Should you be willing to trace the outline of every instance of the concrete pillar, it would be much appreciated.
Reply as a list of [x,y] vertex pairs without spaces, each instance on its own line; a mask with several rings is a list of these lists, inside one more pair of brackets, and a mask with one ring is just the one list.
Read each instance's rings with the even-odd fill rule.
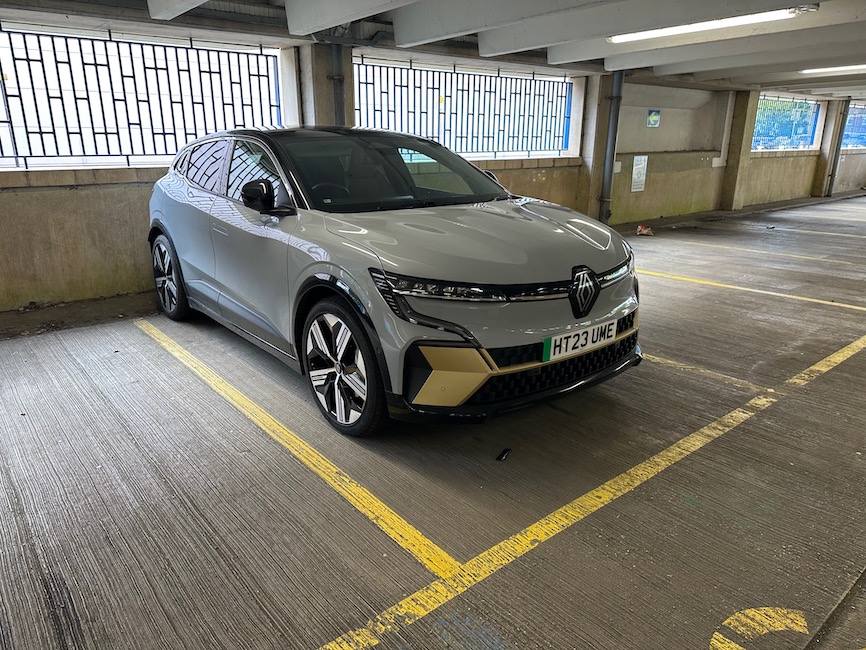
[[582,124],[582,137],[583,165],[581,169],[581,181],[577,207],[580,212],[597,219],[600,213],[598,200],[601,195],[607,130],[611,92],[611,76],[588,76],[585,91],[585,106]]
[[821,138],[820,155],[818,159],[811,196],[820,197],[830,196],[831,191],[830,182],[835,160],[838,157],[845,126],[846,100],[827,101],[826,114],[823,131]]
[[302,125],[342,125],[353,126],[355,121],[354,108],[354,79],[351,47],[317,43],[299,47]]
[[744,202],[745,185],[751,156],[751,147],[756,121],[758,102],[760,95],[758,91],[738,91],[735,98],[733,118],[731,122],[731,131],[720,206],[724,210],[739,210],[743,208]]
[[281,114],[281,125],[285,127],[295,127],[301,125],[301,91],[299,71],[298,49],[294,47],[280,48],[279,60],[280,80],[279,78]]

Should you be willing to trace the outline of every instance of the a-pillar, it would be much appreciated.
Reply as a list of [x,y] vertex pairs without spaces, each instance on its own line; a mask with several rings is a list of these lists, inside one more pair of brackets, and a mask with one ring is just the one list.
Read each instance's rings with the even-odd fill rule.
[[751,154],[751,149],[756,121],[760,93],[756,91],[738,91],[735,98],[733,118],[731,124],[730,140],[722,190],[720,207],[724,210],[739,210],[743,208]]
[[354,79],[351,46],[316,43],[298,47],[299,60],[301,99],[301,123],[306,126],[319,125],[338,125],[353,126],[355,119],[354,92]]

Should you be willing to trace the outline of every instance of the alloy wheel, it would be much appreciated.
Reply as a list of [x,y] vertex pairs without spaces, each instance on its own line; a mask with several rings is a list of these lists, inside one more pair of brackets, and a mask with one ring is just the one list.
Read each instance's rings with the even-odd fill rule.
[[308,330],[305,345],[309,376],[316,396],[324,410],[332,416],[341,425],[352,425],[361,417],[366,403],[368,386],[365,360],[353,333],[344,321],[332,313],[324,313],[315,318]]
[[178,289],[174,263],[170,252],[163,242],[159,241],[154,244],[152,253],[155,283],[158,295],[163,308],[167,312],[173,312],[178,304]]

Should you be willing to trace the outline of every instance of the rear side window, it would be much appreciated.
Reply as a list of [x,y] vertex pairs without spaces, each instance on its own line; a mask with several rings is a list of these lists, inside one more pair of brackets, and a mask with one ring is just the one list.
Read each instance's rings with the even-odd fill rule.
[[177,159],[174,165],[174,169],[182,175],[186,175],[186,172],[189,155],[189,151],[187,150],[181,155]]
[[233,152],[228,180],[228,197],[241,202],[241,188],[248,182],[261,179],[269,180],[274,188],[275,195],[279,197],[282,192],[282,181],[277,167],[274,161],[262,146],[252,142],[237,140]]
[[228,144],[225,140],[214,140],[197,146],[191,150],[186,175],[191,182],[208,191],[217,192],[221,175],[223,161]]

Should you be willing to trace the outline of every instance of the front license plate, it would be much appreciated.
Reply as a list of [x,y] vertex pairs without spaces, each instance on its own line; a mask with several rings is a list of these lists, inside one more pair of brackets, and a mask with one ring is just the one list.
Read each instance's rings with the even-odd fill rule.
[[616,338],[616,319],[607,322],[565,334],[547,338],[544,342],[543,361],[550,361],[576,355],[610,343]]

